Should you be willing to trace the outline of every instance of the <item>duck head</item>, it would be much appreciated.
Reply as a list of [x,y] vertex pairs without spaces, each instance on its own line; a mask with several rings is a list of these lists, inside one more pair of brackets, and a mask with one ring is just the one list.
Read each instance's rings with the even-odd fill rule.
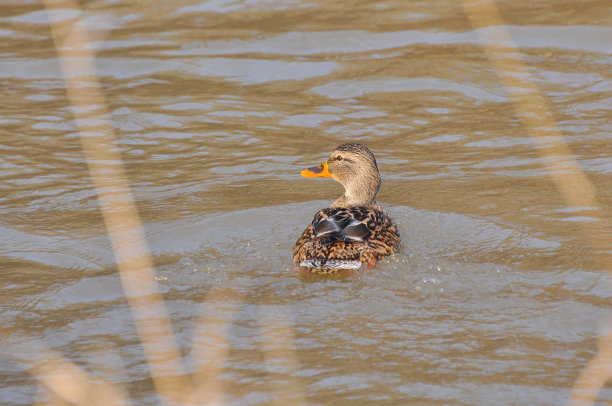
[[381,181],[375,157],[366,146],[356,143],[345,143],[335,148],[328,159],[318,166],[305,169],[300,174],[305,177],[330,177],[342,184],[345,189],[345,193],[333,203],[330,207],[341,207],[370,206],[374,204],[376,196],[380,187]]

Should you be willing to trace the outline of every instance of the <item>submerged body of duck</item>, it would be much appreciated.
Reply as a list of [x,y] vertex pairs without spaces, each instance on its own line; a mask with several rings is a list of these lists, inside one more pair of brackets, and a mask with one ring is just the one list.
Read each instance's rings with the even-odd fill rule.
[[306,177],[331,177],[345,186],[345,193],[328,208],[323,209],[316,213],[312,222],[297,240],[293,249],[293,260],[301,266],[320,273],[328,273],[343,269],[358,269],[364,264],[374,265],[379,259],[399,251],[400,242],[399,232],[396,225],[375,200],[381,181],[375,158],[368,148],[361,144],[347,143],[339,146],[332,152],[328,160],[319,166],[303,170],[301,174]]

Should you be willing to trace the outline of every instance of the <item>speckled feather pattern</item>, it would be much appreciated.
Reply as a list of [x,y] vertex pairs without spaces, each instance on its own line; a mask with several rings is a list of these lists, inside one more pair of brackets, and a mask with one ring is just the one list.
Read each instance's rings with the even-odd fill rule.
[[[297,240],[293,250],[293,261],[299,263],[305,260],[319,259],[356,260],[363,263],[372,264],[382,258],[398,251],[400,244],[400,238],[398,229],[391,219],[379,205],[342,208],[325,208],[316,213],[312,222]],[[332,243],[326,242],[324,238],[315,238],[314,228],[318,222],[338,214],[344,216],[348,215],[366,225],[370,233],[362,242],[353,242],[337,241]],[[319,271],[329,273],[329,269]]]

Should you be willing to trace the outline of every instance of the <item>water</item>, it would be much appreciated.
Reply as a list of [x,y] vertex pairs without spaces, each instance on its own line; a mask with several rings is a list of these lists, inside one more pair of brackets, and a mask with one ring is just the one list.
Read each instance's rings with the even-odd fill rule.
[[[505,22],[576,161],[594,187],[599,207],[570,207],[547,172],[544,161],[483,50],[459,1],[404,2],[194,1],[125,4],[106,0],[86,4],[83,13],[65,9],[49,16],[40,3],[5,2],[0,23],[0,79],[4,94],[0,117],[0,233],[2,350],[0,354],[0,400],[6,404],[48,403],[58,398],[38,368],[55,354],[75,364],[92,379],[111,383],[136,404],[160,403],[117,269],[79,135],[52,38],[49,21],[77,22],[88,28],[110,121],[154,263],[154,275],[172,323],[172,334],[195,386],[216,383],[221,402],[234,405],[302,402],[313,404],[470,404],[547,405],[565,403],[580,372],[597,353],[597,339],[609,324],[611,270],[598,259],[606,253],[587,232],[610,217],[612,183],[610,65],[612,30],[602,2],[563,3],[497,2]],[[341,186],[329,179],[301,179],[300,169],[320,163],[336,145],[350,141],[365,143],[376,154],[383,180],[379,199],[399,225],[404,249],[373,268],[327,276],[300,274],[291,261],[291,246],[316,212],[342,194]],[[610,385],[598,393],[601,402],[612,400]],[[199,382],[195,374],[204,364],[211,375]],[[78,70],[65,73],[80,80]]]

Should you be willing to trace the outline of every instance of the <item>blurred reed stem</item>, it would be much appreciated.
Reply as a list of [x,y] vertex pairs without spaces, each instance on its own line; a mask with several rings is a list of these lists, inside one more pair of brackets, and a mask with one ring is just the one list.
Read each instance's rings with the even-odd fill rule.
[[162,298],[154,280],[153,266],[146,243],[141,223],[126,175],[121,157],[115,146],[115,135],[111,125],[100,79],[97,74],[94,62],[95,55],[88,45],[87,31],[81,20],[67,20],[53,17],[53,13],[70,9],[82,11],[77,1],[71,0],[56,1],[45,0],[44,4],[50,16],[49,21],[74,118],[80,135],[80,141],[92,181],[95,187],[99,204],[114,252],[121,280],[130,309],[134,318],[155,387],[163,402],[169,401],[178,402],[185,398],[185,393],[192,393],[191,384],[185,373],[180,353],[174,340],[173,329]]
[[[597,200],[595,189],[579,165],[557,124],[545,98],[541,93],[510,34],[498,8],[493,0],[461,0],[473,28],[477,34],[489,59],[513,104],[525,129],[530,136],[548,174],[570,208],[589,209],[598,220],[597,222],[582,222],[583,237],[592,249],[594,260],[599,269],[611,270],[612,260],[608,235],[610,228],[609,217],[601,210],[601,206]],[[591,362],[582,370],[575,383],[567,405],[580,406],[592,404],[596,401],[598,392],[612,376],[612,331],[600,340],[599,351]]]

